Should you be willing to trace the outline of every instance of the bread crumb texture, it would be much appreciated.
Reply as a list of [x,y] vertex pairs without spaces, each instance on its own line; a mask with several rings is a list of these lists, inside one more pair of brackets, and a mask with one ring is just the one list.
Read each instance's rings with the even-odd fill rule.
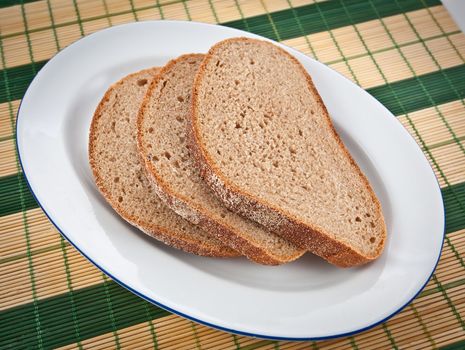
[[163,69],[146,96],[139,118],[139,147],[146,162],[157,192],[166,204],[186,219],[207,229],[221,240],[254,261],[266,264],[278,264],[291,261],[299,257],[304,253],[303,249],[298,248],[278,235],[274,234],[255,222],[244,218],[228,210],[202,180],[194,158],[191,153],[187,133],[193,80],[205,55],[183,55],[168,63]]
[[145,93],[158,69],[149,69],[128,76],[111,86],[100,103],[94,115],[89,136],[89,157],[91,166],[97,186],[111,206],[126,220],[150,235],[170,245],[180,249],[201,255],[212,256],[234,256],[238,254],[195,226],[182,219],[163,204],[154,191],[150,181],[147,177],[136,146],[136,123],[138,110]]
[[[266,42],[248,39],[231,39],[215,45],[211,50],[196,80],[193,122],[197,142],[211,171],[209,182],[219,196],[226,200],[226,191],[236,203],[229,203],[230,208],[251,201],[260,207],[263,203],[270,216],[280,213],[281,218],[287,218],[322,234],[331,241],[341,243],[369,260],[378,256],[383,249],[386,233],[386,229],[379,202],[369,184],[335,132],[326,110],[308,75],[298,61],[276,46]],[[260,210],[255,219],[268,226],[282,226],[276,217],[268,221]]]

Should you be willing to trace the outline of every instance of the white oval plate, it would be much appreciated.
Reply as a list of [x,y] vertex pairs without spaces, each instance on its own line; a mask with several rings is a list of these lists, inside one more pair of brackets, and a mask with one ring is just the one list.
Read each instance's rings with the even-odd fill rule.
[[346,335],[364,330],[385,320],[407,305],[426,284],[438,261],[443,240],[444,224],[443,204],[439,187],[433,172],[418,146],[392,114],[370,95],[333,70],[293,49],[284,47],[299,60],[311,74],[337,128],[348,148],[368,177],[381,201],[388,228],[388,239],[384,253],[378,261],[359,268],[339,269],[309,254],[295,262],[280,267],[263,267],[250,262],[244,258],[224,260],[198,257],[170,248],[142,234],[119,218],[97,191],[92,178],[87,156],[88,130],[94,110],[109,85],[129,73],[151,66],[161,66],[168,60],[184,53],[205,52],[217,41],[234,36],[258,37],[249,33],[224,27],[190,22],[155,21],[129,24],[106,29],[82,39],[63,50],[45,65],[28,88],[20,108],[17,125],[18,148],[22,165],[31,189],[44,211],[60,231],[83,255],[117,282],[152,303],[195,321],[230,332],[266,338],[298,340],[317,339]]

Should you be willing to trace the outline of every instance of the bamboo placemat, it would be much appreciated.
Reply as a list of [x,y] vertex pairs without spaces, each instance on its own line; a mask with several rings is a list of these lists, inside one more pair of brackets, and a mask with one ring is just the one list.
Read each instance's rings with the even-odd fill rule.
[[[2,0],[0,4],[0,327],[0,349],[45,348],[117,348],[290,349],[368,349],[465,348],[465,148],[465,38],[438,0],[350,0],[342,1],[280,0],[276,1],[164,0]],[[195,20],[243,29],[283,42],[329,65],[374,95],[395,114],[416,140],[429,160],[440,182],[446,209],[446,238],[439,266],[423,292],[405,309],[387,322],[355,336],[326,341],[298,343],[268,341],[233,335],[205,327],[171,314],[146,302],[120,287],[85,260],[64,240],[38,207],[28,189],[19,165],[15,147],[15,119],[20,100],[34,76],[55,53],[83,36],[112,25],[154,19]]]

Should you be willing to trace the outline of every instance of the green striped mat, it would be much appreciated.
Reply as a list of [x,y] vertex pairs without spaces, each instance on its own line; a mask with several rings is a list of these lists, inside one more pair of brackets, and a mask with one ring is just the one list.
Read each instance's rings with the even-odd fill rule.
[[[314,349],[465,348],[465,148],[465,38],[438,0],[332,0],[315,2],[311,0],[247,1],[194,0],[188,1],[120,0],[49,0],[29,1],[7,0],[0,2],[0,306],[0,349],[45,348],[146,348],[291,349],[310,348]],[[421,147],[431,164],[441,185],[446,211],[446,238],[440,264],[424,291],[405,309],[386,323],[351,337],[324,341],[299,343],[266,341],[229,334],[190,322],[151,305],[117,285],[87,262],[62,238],[41,211],[28,189],[16,156],[14,126],[19,103],[33,77],[55,53],[81,37],[112,25],[152,19],[193,20],[224,25],[256,33],[289,45],[327,64],[367,90],[396,115]]]

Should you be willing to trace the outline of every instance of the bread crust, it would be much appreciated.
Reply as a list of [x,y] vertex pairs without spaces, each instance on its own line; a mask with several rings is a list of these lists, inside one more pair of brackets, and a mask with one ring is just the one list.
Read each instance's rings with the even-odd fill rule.
[[193,203],[187,198],[181,195],[173,193],[165,182],[159,175],[151,160],[147,158],[148,152],[144,145],[142,127],[143,119],[154,91],[163,78],[165,73],[172,69],[180,61],[206,56],[202,54],[186,54],[170,61],[161,69],[159,73],[152,81],[143,100],[137,119],[137,143],[140,154],[144,162],[147,172],[156,192],[165,204],[185,219],[200,227],[206,232],[212,235],[225,244],[244,255],[249,259],[260,264],[267,265],[278,265],[292,261],[300,257],[305,251],[299,252],[285,260],[279,259],[268,252],[265,249],[252,244],[244,238],[237,235],[234,228],[213,219],[207,211]]
[[115,88],[122,84],[128,79],[145,72],[155,75],[159,72],[159,68],[155,67],[130,74],[111,85],[104,95],[94,113],[90,128],[88,150],[89,161],[93,176],[98,189],[105,199],[120,216],[129,223],[137,227],[145,233],[168,245],[181,250],[201,256],[216,257],[235,257],[240,254],[226,246],[215,246],[208,243],[200,244],[194,240],[182,239],[176,236],[176,233],[159,226],[146,222],[142,221],[128,213],[123,206],[113,199],[107,188],[99,172],[96,160],[93,156],[96,142],[98,142],[96,135],[99,121],[106,104],[109,100],[111,94]]
[[[210,49],[199,69],[194,82],[191,103],[188,138],[190,146],[203,179],[228,208],[250,219],[254,220],[298,246],[306,249],[333,264],[340,267],[349,267],[364,264],[377,258],[383,251],[386,238],[386,228],[380,204],[366,177],[362,172],[350,154],[335,130],[325,106],[310,76],[298,60],[283,49],[268,42],[249,38],[232,38],[219,42]],[[319,105],[322,109],[326,121],[337,142],[355,170],[361,178],[375,205],[384,228],[383,235],[374,255],[368,256],[356,251],[351,247],[330,237],[329,233],[317,226],[304,223],[292,215],[242,190],[229,181],[215,165],[203,146],[198,125],[198,100],[200,83],[215,50],[232,42],[239,42],[241,41],[251,41],[260,45],[273,45],[292,61],[305,76],[309,90],[316,98]]]

